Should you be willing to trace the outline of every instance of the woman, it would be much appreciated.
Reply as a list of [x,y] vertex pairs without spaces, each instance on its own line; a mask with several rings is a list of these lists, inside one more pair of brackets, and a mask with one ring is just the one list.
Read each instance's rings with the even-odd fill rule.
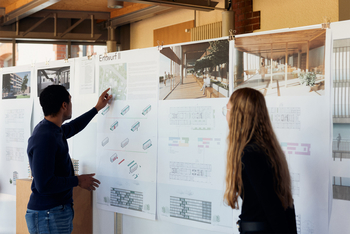
[[227,159],[226,178],[226,190],[224,196],[225,201],[234,209],[238,209],[238,197],[240,196],[243,200],[240,220],[238,223],[240,233],[297,233],[296,229],[295,214],[291,190],[291,181],[286,159],[272,128],[267,109],[264,97],[259,91],[249,88],[243,88],[235,91],[231,96],[226,108],[227,112],[226,117],[229,127]]

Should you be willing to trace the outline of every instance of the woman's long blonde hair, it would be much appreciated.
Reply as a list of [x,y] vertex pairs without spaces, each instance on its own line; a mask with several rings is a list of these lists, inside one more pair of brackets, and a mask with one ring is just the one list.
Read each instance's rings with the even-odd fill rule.
[[242,177],[242,155],[245,147],[254,137],[254,142],[265,152],[274,171],[274,179],[275,191],[282,204],[285,209],[293,206],[293,201],[291,191],[291,181],[287,161],[273,130],[268,113],[264,97],[259,91],[249,88],[243,88],[235,91],[231,96],[229,101],[232,107],[228,110],[230,114],[229,127],[227,159],[226,176],[226,190],[224,195],[224,199],[231,208],[238,208],[238,197],[242,194],[244,200],[244,195]]

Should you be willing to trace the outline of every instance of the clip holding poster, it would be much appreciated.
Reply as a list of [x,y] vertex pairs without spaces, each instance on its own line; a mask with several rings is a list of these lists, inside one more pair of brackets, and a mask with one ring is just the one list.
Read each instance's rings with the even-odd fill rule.
[[326,16],[323,17],[322,29],[330,29],[330,18]]
[[158,47],[158,51],[161,51],[163,48],[163,43],[164,43],[162,40],[161,45],[158,39],[157,41]]
[[229,32],[230,36],[229,34],[229,39],[227,40],[231,41],[236,39],[235,38],[236,30],[234,30],[230,29]]

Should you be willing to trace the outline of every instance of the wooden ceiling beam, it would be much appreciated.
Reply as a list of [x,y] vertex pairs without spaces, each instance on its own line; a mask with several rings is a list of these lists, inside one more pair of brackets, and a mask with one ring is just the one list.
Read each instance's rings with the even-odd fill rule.
[[110,13],[110,17],[111,19],[125,15],[137,11],[150,7],[152,6],[148,4],[130,3],[125,3],[123,8],[114,10]]
[[13,23],[21,19],[33,14],[54,4],[62,0],[18,0],[6,7],[5,12],[5,14],[2,21],[3,21],[2,25],[8,25]]
[[63,33],[61,34],[61,38],[62,37],[68,33],[82,22],[89,17],[89,15],[85,15],[87,16],[83,17],[78,21],[70,27]]

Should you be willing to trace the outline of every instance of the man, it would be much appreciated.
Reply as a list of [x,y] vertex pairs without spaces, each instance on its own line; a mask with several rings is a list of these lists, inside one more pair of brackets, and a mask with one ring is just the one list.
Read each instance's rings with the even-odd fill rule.
[[164,86],[166,86],[167,74],[165,71],[164,74],[165,72],[164,77]]
[[58,85],[50,85],[42,91],[39,98],[45,117],[35,128],[31,137],[29,138],[27,151],[31,170],[32,170],[33,180],[31,187],[32,193],[27,208],[27,212],[25,216],[29,232],[32,233],[71,233],[73,229],[72,221],[74,216],[72,193],[73,187],[78,186],[91,191],[99,187],[100,182],[92,176],[96,174],[87,174],[78,176],[74,176],[74,169],[70,158],[67,139],[80,132],[101,109],[105,107],[107,102],[113,97],[107,93],[109,89],[105,90],[98,99],[96,106],[84,114],[68,123],[63,124],[64,121],[70,119],[72,114],[72,106],[71,97],[65,87]]
[[338,151],[340,146],[341,140],[341,136],[339,132],[338,135],[336,139],[337,139],[337,145]]
[[205,95],[205,89],[206,87],[210,87],[210,84],[211,82],[208,74],[207,74],[205,79],[203,81],[203,85],[201,89],[201,92],[203,89],[203,95]]

